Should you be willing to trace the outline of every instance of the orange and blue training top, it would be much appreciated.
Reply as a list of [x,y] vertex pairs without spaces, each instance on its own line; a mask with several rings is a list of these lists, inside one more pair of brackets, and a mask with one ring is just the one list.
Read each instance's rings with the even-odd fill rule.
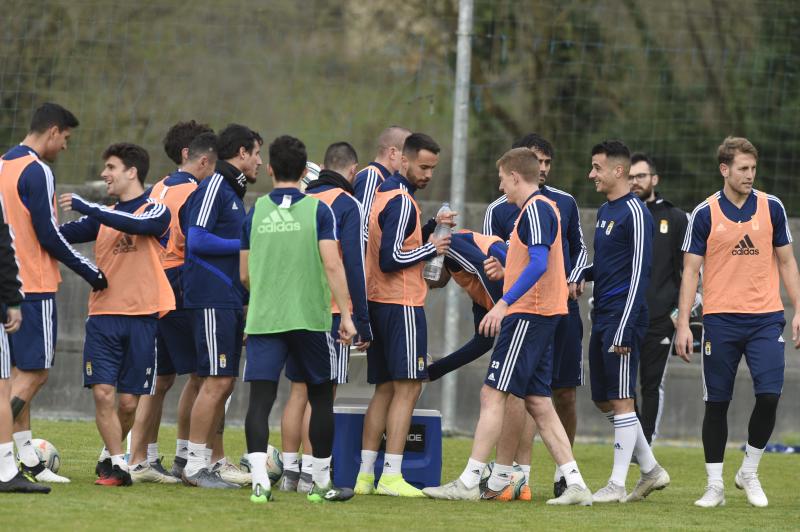
[[57,290],[61,279],[57,262],[61,262],[90,283],[96,280],[100,274],[98,268],[72,247],[59,231],[55,195],[55,179],[52,171],[33,149],[24,145],[19,145],[6,152],[0,161],[0,192],[4,202],[6,219],[15,240],[17,259],[26,300],[34,300],[51,297]]
[[368,231],[369,217],[376,191],[381,184],[393,174],[389,170],[379,163],[373,161],[357,173],[353,182],[354,196],[360,203],[362,207],[363,217],[363,237],[365,244],[368,237]]
[[444,265],[450,273],[454,280],[464,289],[474,302],[489,311],[503,295],[503,280],[492,281],[486,275],[484,268],[484,261],[491,257],[495,257],[505,266],[507,247],[500,237],[485,235],[467,230],[461,230],[452,234],[450,247],[445,255]]
[[758,314],[767,317],[784,312],[779,290],[779,273],[774,249],[791,244],[792,240],[784,207],[778,198],[754,189],[739,209],[720,190],[696,207],[692,214],[683,246],[683,251],[704,257],[703,283],[704,297],[703,314]]
[[171,218],[169,210],[165,205],[150,201],[146,192],[136,198],[116,203],[112,208],[88,202],[77,195],[73,195],[72,208],[85,215],[80,219],[60,226],[62,233],[70,243],[96,241],[95,253],[98,264],[107,276],[109,286],[105,290],[92,292],[89,301],[89,315],[141,315],[162,314],[175,309],[175,301],[171,288],[161,265],[161,246],[159,239],[167,233]]

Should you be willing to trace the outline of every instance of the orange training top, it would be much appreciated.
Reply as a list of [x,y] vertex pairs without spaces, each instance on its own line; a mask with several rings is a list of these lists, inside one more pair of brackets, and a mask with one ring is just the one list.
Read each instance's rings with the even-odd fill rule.
[[[486,309],[489,310],[494,306],[494,301],[479,278],[475,275],[463,269],[451,272],[452,278],[464,289],[474,302]],[[476,245],[487,258],[489,257],[489,250],[493,244],[504,242],[501,238],[494,235],[485,235],[480,233],[467,230],[460,230],[459,233],[470,233]]]
[[519,313],[527,313],[545,316],[564,315],[568,314],[567,303],[569,294],[564,265],[564,256],[562,252],[560,215],[556,203],[540,194],[536,194],[529,199],[522,209],[516,221],[511,236],[506,261],[503,292],[507,293],[528,265],[530,261],[527,245],[519,238],[516,228],[527,207],[535,201],[540,201],[548,203],[556,214],[557,222],[556,240],[551,244],[545,271],[532,288],[517,300],[507,311],[507,315]]
[[150,194],[151,198],[167,206],[171,215],[168,240],[166,245],[160,252],[162,267],[167,269],[183,265],[185,257],[185,244],[186,238],[180,224],[179,213],[180,209],[185,203],[188,198],[197,188],[197,183],[183,183],[171,186],[165,185],[165,180],[170,176],[167,176],[153,186]]
[[423,307],[428,288],[422,276],[424,262],[418,262],[406,268],[391,272],[383,272],[380,267],[380,249],[382,234],[382,229],[378,222],[379,216],[390,200],[400,195],[404,195],[411,201],[417,221],[415,231],[403,241],[402,250],[409,251],[423,246],[420,218],[420,210],[415,200],[409,193],[402,189],[394,189],[387,191],[377,189],[369,218],[369,234],[366,257],[367,294],[369,301],[419,307]]
[[[327,204],[332,210],[334,201],[342,194],[346,193],[343,189],[336,187],[338,188],[332,188],[324,191],[314,192],[309,192],[308,194],[317,198]],[[340,309],[332,296],[331,299],[331,314],[340,314]],[[343,258],[341,243],[337,241],[340,258]],[[351,313],[353,309],[351,301],[349,305]]]
[[[37,157],[32,154],[13,159],[0,161],[0,189],[5,207],[6,220],[11,229],[14,240],[23,292],[27,294],[34,293],[55,293],[61,280],[58,263],[45,249],[40,243],[34,229],[30,212],[19,196],[18,185],[21,174],[29,164],[39,161]],[[53,193],[53,216],[56,217],[55,195]]]
[[703,281],[704,299],[703,314],[728,313],[764,313],[780,311],[784,309],[780,296],[777,260],[772,243],[773,229],[766,193],[756,193],[757,205],[755,213],[749,222],[733,222],[723,214],[716,195],[707,199],[710,209],[711,228],[704,260],[704,276]]
[[[89,300],[89,315],[148,315],[157,313],[161,315],[176,308],[173,291],[162,267],[160,257],[162,248],[156,237],[148,235],[130,235],[101,224],[96,240],[95,253],[97,264],[108,277],[108,289],[91,292]],[[151,204],[146,202],[134,214],[140,214]]]

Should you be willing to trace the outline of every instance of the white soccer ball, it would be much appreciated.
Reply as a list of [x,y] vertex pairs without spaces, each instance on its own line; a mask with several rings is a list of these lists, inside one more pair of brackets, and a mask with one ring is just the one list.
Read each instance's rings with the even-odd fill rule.
[[[269,444],[267,454],[267,472],[271,484],[276,484],[282,475],[283,471],[283,465],[281,452]],[[247,457],[247,452],[240,458],[240,468],[244,471],[251,472],[251,466]]]
[[44,465],[54,473],[56,473],[60,470],[61,460],[60,453],[54,445],[48,441],[43,439],[33,439],[31,442],[40,461],[44,463]]

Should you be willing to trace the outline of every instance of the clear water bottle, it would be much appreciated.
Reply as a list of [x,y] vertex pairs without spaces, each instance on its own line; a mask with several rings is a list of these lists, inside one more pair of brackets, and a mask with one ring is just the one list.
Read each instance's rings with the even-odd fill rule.
[[[428,280],[433,281],[438,281],[441,275],[444,259],[444,255],[437,255],[437,256],[427,261],[426,262],[423,269],[423,277]],[[451,225],[444,223],[438,223],[435,229],[434,234],[435,237],[440,238],[450,234],[452,230]],[[442,205],[437,214],[437,218],[444,214],[448,214],[451,210],[448,202],[442,203]]]

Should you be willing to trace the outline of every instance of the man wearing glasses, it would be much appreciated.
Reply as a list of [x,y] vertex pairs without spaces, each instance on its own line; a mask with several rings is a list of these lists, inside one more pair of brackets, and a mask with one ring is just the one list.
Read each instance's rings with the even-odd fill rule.
[[655,189],[660,181],[653,160],[643,153],[634,153],[631,158],[629,177],[631,189],[647,206],[653,218],[654,228],[651,280],[646,296],[649,313],[649,326],[641,346],[640,371],[640,388],[639,417],[645,437],[650,444],[658,427],[663,407],[664,383],[668,358],[672,347],[676,320],[683,256],[681,248],[688,222],[687,214],[663,198]]

